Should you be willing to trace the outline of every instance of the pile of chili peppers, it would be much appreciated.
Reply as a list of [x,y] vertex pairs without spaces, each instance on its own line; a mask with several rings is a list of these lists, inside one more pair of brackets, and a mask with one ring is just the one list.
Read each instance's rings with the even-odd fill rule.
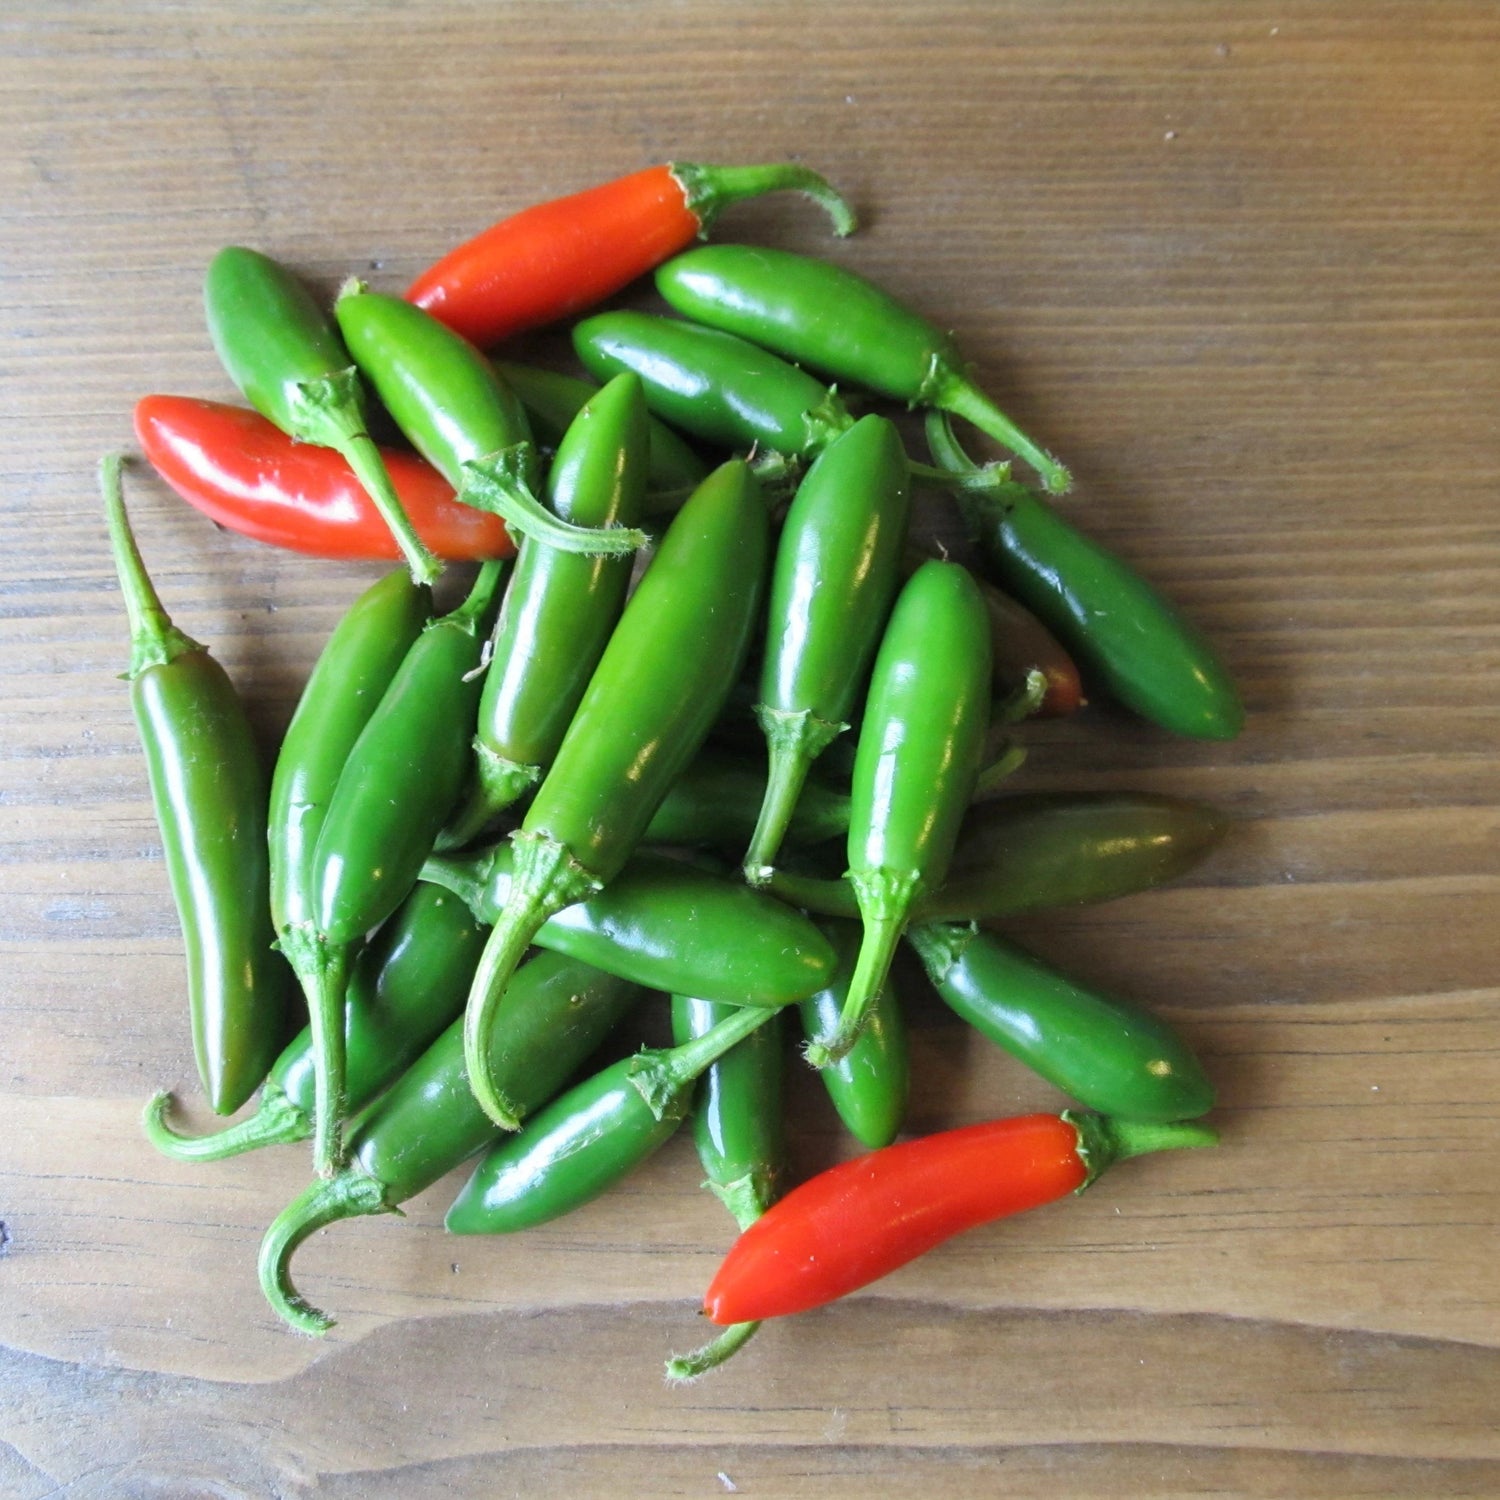
[[[194,1049],[208,1104],[229,1115],[260,1090],[255,1111],[211,1136],[179,1135],[159,1094],[144,1118],[150,1140],[176,1159],[205,1160],[311,1139],[313,1181],[266,1231],[259,1271],[268,1300],[293,1327],[321,1333],[330,1321],[293,1288],[287,1264],[306,1235],[346,1216],[387,1212],[478,1156],[446,1222],[455,1234],[508,1233],[556,1218],[615,1183],[690,1118],[704,1173],[742,1231],[705,1296],[718,1338],[668,1367],[688,1379],[730,1356],[764,1319],[808,1309],[865,1285],[963,1229],[1079,1191],[1119,1157],[1211,1143],[1212,1086],[1184,1041],[1152,1014],[1060,974],[983,925],[1028,910],[1109,899],[1173,879],[1217,843],[1226,824],[1212,809],[1159,795],[1004,793],[1022,720],[1078,710],[1086,684],[1169,731],[1213,740],[1240,730],[1241,702],[1209,645],[1140,577],[1065,521],[1049,502],[1069,475],[971,380],[954,340],[848,269],[778,249],[693,244],[726,204],[782,188],[809,194],[847,234],[854,216],[828,183],[802,166],[649,169],[504,220],[435,264],[401,298],[347,283],[330,312],[272,258],[231,246],[207,270],[208,330],[248,409],[169,395],[144,398],[134,421],[146,457],[171,487],[223,526],[316,556],[404,562],[363,593],[328,639],[267,777],[233,686],[205,648],[171,625],[141,561],[125,514],[118,459],[105,460],[101,483],[134,646],[129,679],[186,944]],[[889,971],[903,938],[945,1003],[1079,1106],[897,1142],[909,1083],[905,1027]],[[781,1196],[780,1093],[791,1028],[863,1154]],[[917,550],[909,522],[917,488],[951,496],[976,536],[979,571]],[[587,1070],[646,990],[668,993],[673,1043]],[[571,332],[582,376],[493,360],[510,336],[589,312]],[[461,604],[435,615],[431,583],[446,560],[479,564]],[[671,316],[595,306],[650,272]],[[880,399],[926,409],[927,457],[913,458]],[[1012,454],[976,464],[954,435],[956,415]]]

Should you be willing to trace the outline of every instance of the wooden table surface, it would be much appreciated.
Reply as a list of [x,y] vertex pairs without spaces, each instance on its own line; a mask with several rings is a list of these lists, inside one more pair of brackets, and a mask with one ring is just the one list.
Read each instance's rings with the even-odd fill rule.
[[[17,5],[0,20],[0,473],[3,477],[0,1100],[0,1490],[6,1496],[914,1495],[942,1485],[990,1496],[1490,1496],[1500,1493],[1500,1119],[1496,955],[1500,854],[1500,9],[1484,3],[642,4],[140,6]],[[1104,708],[1024,734],[1032,754],[1017,787],[1136,787],[1210,799],[1236,819],[1226,845],[1174,888],[1010,928],[1072,971],[1160,1008],[1200,1049],[1220,1091],[1221,1149],[1131,1162],[1081,1200],[969,1235],[839,1307],[767,1328],[733,1365],[688,1389],[663,1384],[661,1358],[701,1337],[693,1307],[731,1232],[680,1138],[620,1190],[567,1221],[497,1244],[443,1236],[451,1179],[393,1218],[343,1224],[304,1247],[300,1283],[341,1320],[324,1343],[290,1335],[263,1304],[253,1276],[258,1235],[307,1174],[301,1147],[191,1168],[154,1155],[136,1125],[153,1087],[193,1092],[179,938],[125,687],[126,633],[95,492],[97,456],[130,446],[132,403],[153,390],[231,398],[201,325],[200,275],[219,245],[255,243],[329,291],[350,271],[389,291],[501,212],[675,157],[712,161],[807,160],[856,199],[866,227],[841,245],[795,200],[734,210],[720,233],[835,255],[951,328],[1003,403],[1077,471],[1068,514],[1155,579],[1218,644],[1244,687],[1250,722],[1232,745],[1181,743]],[[215,647],[274,743],[326,632],[378,569],[309,561],[221,534],[139,470],[129,488],[143,550],[178,621]],[[1052,1092],[915,993],[913,1133],[1058,1102]],[[800,1170],[851,1153],[813,1079],[797,1080],[790,1104]]]

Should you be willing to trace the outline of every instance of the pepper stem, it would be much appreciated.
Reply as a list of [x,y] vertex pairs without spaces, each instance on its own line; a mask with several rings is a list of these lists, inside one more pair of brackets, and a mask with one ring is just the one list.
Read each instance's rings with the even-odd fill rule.
[[1007,738],[1002,741],[999,751],[978,773],[973,790],[973,797],[977,799],[987,796],[996,790],[1023,765],[1027,757],[1027,752],[1024,746]]
[[924,397],[934,405],[968,420],[994,440],[1023,458],[1039,475],[1048,494],[1062,494],[1072,487],[1072,478],[1067,468],[1023,433],[969,377],[955,367],[940,361],[933,368]]
[[346,1040],[346,993],[349,974],[349,949],[344,945],[332,945],[311,930],[311,924],[301,924],[283,934],[279,943],[299,979],[308,1003],[315,1082],[314,1128],[314,1166],[319,1176],[330,1179],[343,1165],[342,1122],[345,1105]]
[[767,741],[769,754],[767,784],[752,837],[743,862],[745,876],[752,884],[763,885],[772,873],[772,867],[795,812],[796,805],[813,762],[848,725],[825,720],[808,711],[789,712],[758,704],[755,711]]
[[666,1377],[669,1382],[680,1383],[692,1381],[724,1363],[749,1341],[761,1325],[759,1321],[749,1321],[730,1325],[711,1341],[688,1354],[673,1356],[666,1361]]
[[332,1178],[315,1180],[275,1218],[263,1237],[258,1256],[258,1272],[262,1291],[273,1309],[295,1330],[319,1337],[325,1333],[335,1322],[299,1294],[290,1279],[289,1264],[292,1254],[312,1233],[333,1223],[353,1217],[400,1210],[386,1201],[384,1185],[362,1172],[346,1171]]
[[869,871],[851,871],[850,876],[865,927],[858,957],[837,1025],[831,1035],[809,1041],[804,1050],[805,1060],[819,1070],[843,1059],[858,1041],[869,1013],[884,984],[911,910],[922,887],[921,876],[915,872],[879,868]]
[[646,1050],[631,1060],[630,1080],[657,1118],[664,1119],[676,1108],[688,1089],[704,1071],[738,1043],[768,1021],[777,1012],[770,1007],[742,1006],[699,1036],[668,1050]]
[[822,916],[831,916],[857,920],[860,915],[858,900],[847,878],[830,879],[801,875],[779,869],[771,872],[763,886],[769,893],[785,903]]
[[917,954],[932,984],[940,985],[974,939],[978,930],[974,922],[962,923],[924,923],[911,925],[904,936]]
[[255,1114],[222,1130],[200,1137],[182,1136],[172,1129],[165,1118],[174,1098],[169,1092],[159,1091],[149,1101],[143,1113],[142,1128],[149,1142],[159,1151],[175,1160],[191,1162],[221,1160],[269,1145],[292,1143],[306,1139],[312,1132],[312,1123],[304,1111],[272,1082],[262,1088],[260,1102]]
[[1076,1192],[1082,1192],[1114,1162],[1164,1150],[1201,1148],[1217,1145],[1220,1137],[1214,1128],[1196,1121],[1165,1123],[1127,1121],[1085,1110],[1066,1110],[1060,1116],[1077,1130],[1079,1139],[1076,1151],[1087,1169],[1087,1176]]
[[852,207],[822,176],[799,164],[783,163],[742,166],[720,166],[675,162],[668,168],[682,192],[686,209],[698,220],[701,235],[705,235],[720,212],[731,204],[777,191],[795,191],[814,200],[828,214],[837,237],[848,237],[857,227],[857,217]]
[[535,464],[532,445],[527,441],[463,464],[463,479],[457,498],[465,505],[500,516],[510,531],[560,551],[595,556],[615,556],[637,551],[648,543],[649,537],[643,530],[618,526],[586,527],[563,521],[534,496],[528,477]]
[[334,449],[345,459],[387,525],[416,583],[429,584],[441,573],[443,566],[420,538],[405,511],[377,447],[367,430],[362,410],[362,391],[357,370],[352,366],[300,384],[291,424],[291,435],[297,440]]
[[513,835],[514,861],[511,884],[506,900],[484,948],[468,997],[464,1021],[464,1058],[471,1091],[485,1113],[501,1130],[519,1129],[521,1111],[499,1091],[492,1074],[493,1043],[505,989],[537,931],[553,914],[597,892],[603,883],[580,865],[563,844],[553,839],[523,830]]
[[163,606],[147,573],[128,520],[123,494],[121,456],[113,454],[102,457],[99,468],[100,485],[115,564],[126,609],[132,644],[131,662],[125,676],[131,680],[147,668],[166,664],[184,655],[207,649],[173,625]]

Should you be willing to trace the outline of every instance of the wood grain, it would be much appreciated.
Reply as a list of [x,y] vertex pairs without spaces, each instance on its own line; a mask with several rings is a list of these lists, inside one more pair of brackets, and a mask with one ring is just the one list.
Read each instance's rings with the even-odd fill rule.
[[[857,4],[558,3],[130,8],[77,0],[0,15],[0,481],[6,540],[0,603],[0,1120],[0,1492],[7,1496],[897,1495],[951,1487],[989,1496],[1476,1496],[1500,1493],[1500,1291],[1492,1274],[1500,1142],[1500,767],[1500,12],[1482,2]],[[844,1305],[766,1329],[732,1366],[690,1389],[665,1388],[659,1360],[702,1336],[692,1308],[730,1233],[680,1139],[612,1196],[563,1223],[495,1245],[443,1236],[449,1181],[393,1219],[342,1224],[304,1247],[297,1276],[341,1321],[322,1345],[286,1334],[261,1302],[252,1267],[264,1223],[306,1180],[298,1149],[193,1169],[154,1156],[134,1123],[152,1087],[190,1088],[179,940],[124,688],[125,634],[93,485],[98,453],[129,446],[132,403],[153,389],[229,398],[200,323],[201,268],[222,243],[254,242],[329,291],[352,270],[393,291],[442,250],[506,210],[672,157],[808,160],[855,196],[866,227],[835,245],[805,205],[774,200],[727,214],[722,232],[834,255],[952,328],[1000,400],[1079,475],[1067,514],[1153,577],[1221,647],[1245,689],[1251,720],[1232,746],[1177,743],[1097,703],[1076,721],[1029,728],[1026,787],[1137,787],[1211,799],[1237,819],[1227,844],[1178,886],[1103,907],[1030,917],[1007,929],[1079,973],[1162,1008],[1200,1048],[1222,1094],[1220,1150],[1132,1163],[1079,1201],[969,1236]],[[129,491],[144,551],[173,613],[229,666],[271,748],[324,637],[373,571],[285,556],[217,532],[139,470]],[[916,1131],[1057,1102],[912,984]],[[799,1170],[850,1154],[814,1079],[796,1078],[789,1101]]]

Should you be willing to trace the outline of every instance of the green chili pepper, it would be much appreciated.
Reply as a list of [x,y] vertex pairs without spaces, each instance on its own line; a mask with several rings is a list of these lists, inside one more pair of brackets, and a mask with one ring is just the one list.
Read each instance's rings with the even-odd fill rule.
[[647,541],[643,532],[617,528],[602,530],[572,526],[553,515],[535,498],[536,455],[523,405],[485,357],[466,340],[421,309],[399,298],[372,293],[356,281],[341,290],[334,312],[350,352],[398,426],[415,447],[453,485],[460,502],[500,515],[510,529],[562,549],[600,555],[633,552]]
[[[593,382],[546,369],[504,361],[494,361],[495,369],[523,403],[537,441],[556,449],[572,420],[600,387]],[[707,475],[707,466],[681,437],[657,418],[648,416],[650,456],[645,507],[648,513],[677,508]]]
[[314,1152],[319,1173],[329,1175],[340,1163],[340,1123],[344,1110],[344,997],[350,957],[360,938],[390,915],[410,891],[464,785],[480,683],[477,672],[494,596],[504,574],[503,562],[484,563],[468,597],[457,609],[428,625],[413,644],[351,749],[325,812],[315,850],[307,869],[309,891],[294,904],[313,916],[285,930],[280,943],[300,977],[308,1000],[319,1083]]
[[[498,1132],[470,1095],[464,1064],[462,1022],[455,1020],[389,1090],[352,1136],[350,1164],[334,1178],[316,1180],[271,1224],[260,1246],[259,1273],[263,1293],[280,1316],[300,1331],[322,1335],[333,1321],[298,1295],[290,1280],[289,1261],[296,1248],[314,1231],[346,1218],[394,1211],[483,1148]],[[556,954],[540,954],[517,970],[504,1032],[496,1038],[493,1072],[520,1115],[544,1104],[596,1049],[639,996],[634,986]]]
[[[687,863],[642,851],[636,854],[601,891],[554,914],[536,930],[534,941],[651,988],[692,993],[717,1001],[773,1008],[802,998],[827,982],[834,955],[824,935],[802,914],[741,883]],[[476,856],[441,856],[427,861],[422,877],[459,894],[482,923],[494,923],[504,911],[512,888],[513,850],[504,844]]]
[[285,1034],[293,988],[287,967],[273,949],[265,840],[266,777],[245,711],[227,675],[205,648],[172,625],[145,569],[125,512],[119,457],[109,456],[100,465],[100,480],[112,550],[133,643],[128,679],[171,887],[186,947],[190,1020],[198,1072],[211,1107],[223,1115],[237,1110],[263,1080]]
[[[848,1054],[821,1070],[821,1077],[841,1120],[860,1143],[873,1150],[886,1146],[896,1138],[905,1115],[909,1085],[909,1064],[905,1023],[896,990],[888,975],[869,1008],[866,1023]],[[824,924],[839,959],[832,983],[799,1004],[803,1032],[810,1042],[835,1031],[840,1019],[860,948],[860,929],[850,923]]]
[[[623,607],[631,572],[630,558],[571,555],[529,537],[522,544],[493,635],[492,655],[479,704],[472,791],[441,842],[450,848],[468,842],[541,778],[556,752]],[[594,528],[634,522],[645,491],[648,432],[639,380],[628,373],[610,382],[580,410],[558,451],[548,480],[548,501],[555,514],[570,523]]]
[[[1106,901],[1166,883],[1194,866],[1219,843],[1230,825],[1223,815],[1203,804],[1162,795],[1107,791],[1087,793],[1038,793],[1010,796],[969,808],[945,881],[940,888],[918,899],[913,911],[913,921],[990,921],[1030,911]],[[857,917],[859,904],[848,881],[817,879],[778,871],[767,888],[780,898],[820,915]]]
[[822,451],[800,485],[782,527],[770,589],[760,700],[755,709],[769,748],[768,780],[759,818],[743,862],[750,880],[767,879],[813,760],[847,727],[897,590],[909,499],[906,459],[896,428],[887,418],[871,415],[862,419]]
[[[1082,664],[1127,708],[1173,732],[1197,738],[1230,740],[1243,728],[1244,710],[1236,687],[1208,641],[1149,584],[1122,561],[1074,529],[1047,504],[1021,484],[996,485],[987,495],[961,494],[958,500],[1002,586],[1040,617]],[[961,471],[968,462],[941,413],[930,415],[928,438],[940,463]]]
[[1084,1105],[1129,1120],[1164,1123],[1198,1117],[1213,1108],[1215,1092],[1192,1051],[1172,1028],[1139,1008],[1068,979],[1024,951],[992,935],[979,933],[972,925],[924,925],[907,933],[939,994],[957,1014],[1048,1081]]
[[350,608],[331,635],[314,668],[283,739],[271,784],[268,818],[271,911],[276,932],[284,937],[291,927],[314,920],[316,895],[311,865],[325,816],[350,753],[408,652],[431,616],[431,592],[427,586],[414,584],[407,573],[393,572],[370,587]]
[[517,1134],[501,1140],[481,1161],[447,1213],[445,1227],[455,1234],[509,1233],[548,1222],[592,1200],[639,1165],[675,1132],[688,1110],[695,1082],[702,1071],[772,1017],[772,1011],[741,1006],[706,1034],[672,1050],[644,1050],[577,1084],[538,1112]]
[[[773,1203],[785,1164],[782,1107],[782,1046],[778,1014],[710,1066],[699,1081],[693,1107],[694,1143],[709,1186],[744,1230]],[[676,1382],[694,1379],[726,1361],[754,1335],[758,1322],[734,1324],[698,1350],[667,1360],[667,1378]],[[733,1014],[735,1008],[674,994],[672,1001],[673,1041],[680,1046],[706,1034]]]
[[622,869],[668,790],[701,745],[745,657],[762,590],[769,520],[755,480],[745,463],[731,460],[709,476],[676,516],[624,611],[552,764],[516,834],[516,875],[474,982],[465,1023],[472,1083],[482,1106],[501,1125],[507,1118],[485,1075],[485,1060],[508,975],[537,930],[553,914],[596,892]]
[[[421,882],[353,963],[347,994],[345,1099],[349,1114],[357,1114],[376,1099],[452,1020],[459,1016],[488,931],[454,893]],[[255,1115],[202,1138],[178,1136],[165,1122],[172,1095],[159,1092],[147,1106],[143,1122],[147,1138],[164,1154],[183,1161],[219,1160],[268,1145],[303,1141],[312,1135],[317,1092],[311,1028],[306,1026],[273,1063]]]
[[1067,470],[1017,428],[971,380],[953,338],[853,271],[823,260],[759,246],[724,244],[693,249],[662,265],[655,274],[658,291],[675,310],[699,322],[739,335],[839,381],[849,381],[908,404],[937,407],[964,417],[1036,468],[1049,492],[1067,491],[1071,482]]
[[987,726],[991,664],[984,605],[965,568],[934,560],[913,574],[899,595],[876,660],[858,743],[852,786],[848,869],[864,925],[864,940],[837,1029],[807,1046],[808,1061],[821,1068],[845,1055],[857,1039],[868,1008],[881,987],[914,902],[943,881],[980,766]]
[[[704,750],[673,784],[647,829],[643,842],[710,847],[737,857],[753,834],[767,782],[763,765],[713,750]],[[812,846],[847,832],[849,801],[847,795],[810,778],[804,785],[785,837],[793,847]]]
[[205,305],[210,336],[223,366],[235,384],[258,411],[296,440],[334,449],[346,459],[388,525],[416,582],[430,582],[442,568],[415,532],[366,427],[363,388],[333,325],[294,276],[278,263],[254,250],[233,246],[221,250],[210,263],[205,282]]

